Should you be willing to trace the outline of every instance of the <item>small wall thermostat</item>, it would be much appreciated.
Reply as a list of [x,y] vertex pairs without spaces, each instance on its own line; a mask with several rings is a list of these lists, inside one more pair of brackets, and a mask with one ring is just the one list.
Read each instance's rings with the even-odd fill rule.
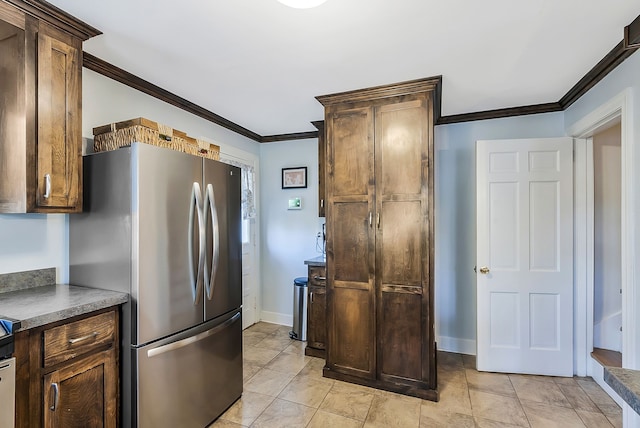
[[288,200],[288,210],[298,210],[302,209],[301,197],[297,197]]

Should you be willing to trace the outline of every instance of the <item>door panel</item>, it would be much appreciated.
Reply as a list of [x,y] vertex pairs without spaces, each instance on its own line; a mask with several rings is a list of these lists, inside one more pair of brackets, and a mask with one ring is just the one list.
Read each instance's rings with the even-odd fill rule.
[[382,246],[380,268],[381,276],[380,280],[382,285],[402,285],[421,286],[422,276],[422,242],[421,235],[415,232],[421,230],[422,213],[420,201],[413,201],[409,202],[382,202],[381,238],[378,244]]
[[309,313],[308,318],[308,323],[307,346],[318,349],[325,349],[326,337],[326,291],[325,287],[321,287],[309,286],[309,292],[310,296],[308,309]]
[[375,378],[374,341],[374,317],[372,291],[368,289],[357,289],[337,287],[333,289],[333,310],[327,312],[332,326],[329,335],[329,353],[327,361],[331,368],[344,373],[369,378]]
[[242,395],[242,346],[241,315],[239,311],[223,319],[207,323],[202,326],[134,351],[138,368],[137,391],[138,397],[137,418],[139,427],[168,427],[201,428],[207,426]]
[[117,423],[116,407],[118,378],[116,364],[116,353],[113,348],[72,363],[44,376],[43,380],[44,400],[44,424],[45,428],[54,427],[75,428],[94,427],[115,428]]
[[477,364],[478,370],[518,373],[569,376],[573,375],[573,192],[572,140],[567,138],[550,139],[485,141],[477,142],[477,259],[478,345]]
[[193,284],[190,271],[198,271],[198,214],[194,212],[194,258],[189,257],[189,233],[190,209],[194,202],[192,194],[195,182],[199,189],[202,178],[202,158],[141,143],[133,143],[132,153],[135,174],[133,197],[134,226],[133,259],[138,261],[138,268],[134,275],[132,292],[138,314],[137,339],[132,343],[140,345],[188,328],[203,321],[203,302],[202,295],[194,302]]
[[416,288],[400,290],[382,290],[381,311],[382,317],[379,321],[380,328],[379,353],[379,364],[381,376],[388,376],[396,378],[418,380],[422,378],[422,367],[424,359],[422,353],[422,295]]
[[372,140],[371,129],[371,108],[342,111],[332,115],[332,124],[331,129],[335,143],[330,146],[332,160],[330,173],[334,175],[332,182],[333,188],[332,196],[336,197],[357,195],[366,196],[368,192],[371,174],[370,168],[369,149]]
[[423,152],[425,137],[420,131],[426,131],[425,125],[428,121],[424,113],[421,100],[383,106],[376,109],[376,141],[378,142],[381,165],[380,170],[382,174],[376,177],[381,177],[381,181],[377,182],[376,190],[384,195],[395,194],[420,194],[422,187]]
[[332,241],[333,247],[334,267],[333,272],[327,272],[337,281],[358,282],[368,284],[370,275],[369,270],[369,229],[369,207],[367,202],[354,203],[336,203],[332,206],[333,216],[331,220],[333,229],[332,233],[336,238]]
[[[204,164],[204,190],[213,190],[217,215],[219,244],[216,253],[213,236],[215,231],[211,211],[206,213],[207,223],[206,268],[209,275],[205,276],[205,280],[209,279],[212,292],[209,299],[207,292],[208,285],[205,283],[205,320],[212,319],[240,307],[242,303],[242,250],[241,227],[241,176],[239,168],[218,162],[206,160]],[[214,260],[217,256],[217,267],[214,272]],[[209,210],[210,206],[205,206],[205,210]]]

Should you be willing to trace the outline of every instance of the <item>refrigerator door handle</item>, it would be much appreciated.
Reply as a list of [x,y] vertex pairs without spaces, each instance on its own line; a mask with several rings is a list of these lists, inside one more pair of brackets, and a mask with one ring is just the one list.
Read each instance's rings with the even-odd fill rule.
[[223,323],[211,329],[190,337],[171,343],[147,350],[147,356],[150,358],[164,353],[173,351],[192,344],[214,335],[228,327],[240,319],[241,315],[241,312],[237,312],[234,316]]
[[[198,182],[193,182],[192,191],[190,202],[189,224],[188,233],[188,256],[190,283],[193,301],[195,306],[199,303],[202,292],[201,290],[205,252],[206,239],[205,238],[205,222],[203,216],[203,207],[201,190]],[[198,251],[199,249],[197,268],[197,272],[194,272],[193,262],[194,258],[194,245],[193,241],[194,237],[194,229],[196,216],[198,223]]]
[[208,184],[206,188],[205,205],[205,225],[208,224],[207,217],[210,213],[212,224],[212,251],[211,272],[209,275],[208,266],[208,255],[206,258],[204,272],[206,294],[208,300],[212,300],[215,283],[216,274],[218,269],[220,252],[219,233],[219,223],[215,201],[215,196],[213,186],[212,184]]

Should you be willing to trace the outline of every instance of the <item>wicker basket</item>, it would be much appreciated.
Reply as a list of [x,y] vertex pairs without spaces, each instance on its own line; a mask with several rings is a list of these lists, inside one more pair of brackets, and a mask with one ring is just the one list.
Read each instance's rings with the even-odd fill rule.
[[94,139],[94,151],[99,152],[113,150],[130,145],[134,142],[140,142],[167,148],[175,150],[182,151],[185,143],[186,134],[172,128],[144,118],[137,118],[135,119],[114,123],[108,125],[97,127],[93,129]]
[[187,153],[215,160],[219,160],[220,154],[220,147],[216,145],[203,140],[187,137],[184,144],[184,152]]

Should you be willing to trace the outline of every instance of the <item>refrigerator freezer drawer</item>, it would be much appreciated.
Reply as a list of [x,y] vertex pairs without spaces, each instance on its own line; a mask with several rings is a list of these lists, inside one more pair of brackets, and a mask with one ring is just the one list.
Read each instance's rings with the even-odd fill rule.
[[242,351],[241,312],[237,311],[187,331],[136,350],[136,359],[138,367],[138,402],[137,411],[139,427],[193,427],[201,428],[206,426],[220,415],[242,395]]

